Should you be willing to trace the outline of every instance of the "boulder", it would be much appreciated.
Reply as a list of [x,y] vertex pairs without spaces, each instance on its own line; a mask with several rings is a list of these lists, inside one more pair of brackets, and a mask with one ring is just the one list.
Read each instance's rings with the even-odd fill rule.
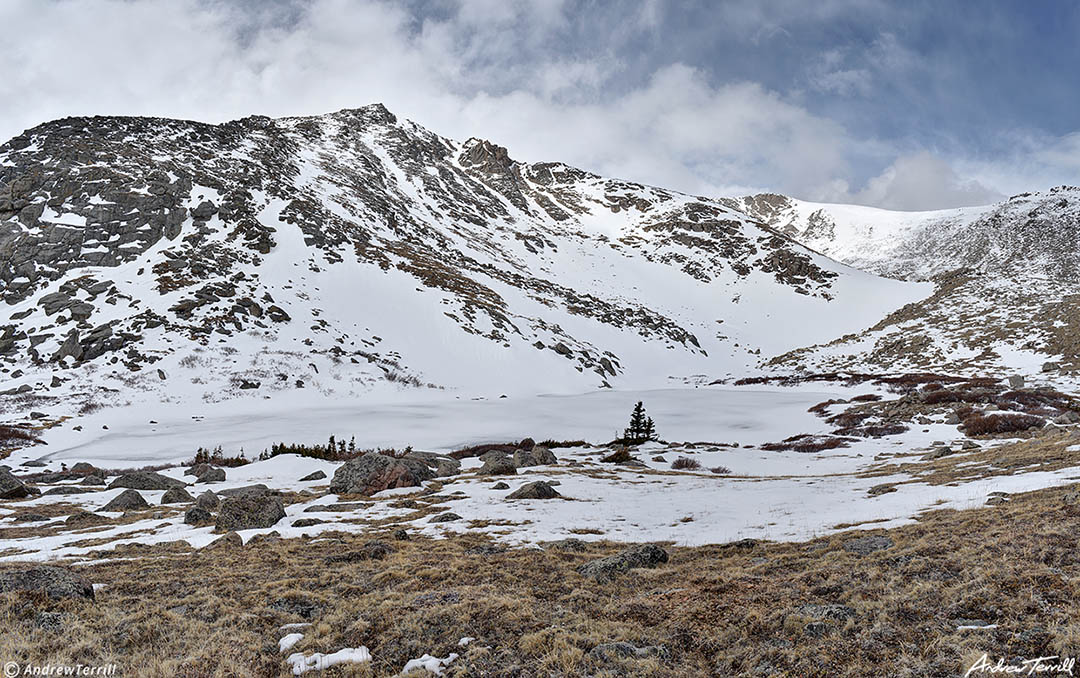
[[432,517],[429,521],[431,523],[438,523],[455,521],[461,519],[461,516],[455,513],[448,511],[440,513]]
[[209,464],[205,463],[198,463],[190,467],[184,471],[184,475],[189,475],[197,478],[213,467]]
[[32,493],[25,484],[4,468],[0,468],[0,499],[14,499],[23,498],[28,496]]
[[104,477],[104,471],[93,466],[93,465],[86,462],[79,462],[72,466],[69,471],[70,473],[82,475],[92,475]]
[[424,463],[433,471],[436,477],[445,477],[455,475],[460,472],[460,461],[451,457],[429,452],[425,452],[413,451],[406,455],[406,458],[415,459]]
[[198,476],[196,482],[201,483],[222,482],[226,480],[226,473],[224,469],[217,467],[211,467]]
[[106,517],[86,511],[79,511],[68,516],[65,520],[65,525],[78,529],[106,524],[110,522]]
[[508,495],[506,499],[510,500],[525,499],[549,499],[562,497],[549,483],[542,481],[535,481],[522,486],[517,490]]
[[1060,425],[1072,425],[1080,423],[1080,413],[1070,410],[1063,413],[1053,418],[1053,423]]
[[186,511],[184,517],[184,523],[190,525],[204,525],[213,522],[213,516],[209,511],[199,506],[195,506]]
[[1058,371],[1060,368],[1060,363],[1052,361],[1042,363],[1041,371],[1045,373],[1050,372]]
[[271,489],[264,484],[259,483],[242,487],[220,490],[216,494],[221,497],[240,496],[258,496],[270,494],[276,495],[280,493]]
[[1012,389],[1019,389],[1024,387],[1025,381],[1024,377],[1019,375],[1012,375],[1007,378],[1008,385]]
[[88,475],[82,480],[81,485],[86,486],[94,486],[101,487],[105,486],[105,480],[103,477],[96,475]]
[[175,487],[185,487],[187,483],[157,473],[140,471],[121,475],[109,484],[109,489],[120,488],[127,488],[146,491],[165,490]]
[[320,480],[327,478],[325,471],[319,470],[307,475],[300,479],[301,482],[306,482]]
[[117,511],[140,510],[149,508],[149,505],[138,491],[131,489],[126,489],[102,507],[101,511]]
[[893,546],[893,542],[889,537],[882,535],[871,535],[850,540],[844,543],[843,548],[847,551],[862,556],[881,550],[887,549]]
[[215,549],[226,547],[241,547],[244,543],[240,535],[235,532],[230,532],[216,539],[206,546],[206,548]]
[[360,457],[348,461],[337,469],[330,484],[330,491],[337,494],[359,494],[368,496],[387,489],[416,486],[435,477],[434,473],[424,462],[410,458],[396,458],[374,452],[370,452]]
[[663,548],[652,544],[645,544],[631,547],[609,557],[591,561],[579,567],[577,571],[584,576],[589,577],[599,582],[610,581],[619,575],[627,572],[635,568],[654,568],[668,561],[668,554]]
[[517,469],[512,459],[504,454],[500,453],[496,456],[492,456],[485,460],[483,464],[477,472],[480,475],[513,475],[517,473]]
[[161,500],[161,504],[189,503],[194,501],[194,499],[184,488],[171,488],[165,492]]
[[517,468],[557,464],[557,459],[553,453],[547,448],[542,446],[535,446],[528,450],[521,449],[516,451],[513,456],[513,464]]
[[374,540],[364,544],[360,549],[339,554],[332,555],[325,558],[325,562],[329,564],[336,563],[348,563],[369,560],[381,560],[395,551],[389,544],[378,540]]
[[0,571],[0,592],[23,591],[41,591],[54,600],[80,598],[94,600],[93,586],[82,576],[63,568],[51,566],[37,566],[25,569]]
[[309,527],[324,523],[326,521],[316,518],[303,518],[293,522],[291,527],[300,528]]
[[501,481],[495,484],[490,488],[493,490],[507,490],[510,486],[506,483]]
[[208,510],[216,509],[219,505],[220,501],[215,493],[211,491],[206,491],[198,496],[196,500],[196,505],[200,508]]
[[267,495],[238,495],[229,497],[222,501],[215,526],[216,530],[220,532],[271,527],[286,516],[281,499]]

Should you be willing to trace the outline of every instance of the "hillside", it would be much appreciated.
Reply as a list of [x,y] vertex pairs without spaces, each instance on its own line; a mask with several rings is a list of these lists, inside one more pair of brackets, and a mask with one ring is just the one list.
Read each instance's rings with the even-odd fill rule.
[[509,392],[571,392],[603,386],[636,387],[747,372],[758,359],[865,328],[890,311],[930,294],[931,287],[886,280],[838,264],[716,200],[600,177],[557,163],[521,164],[492,142],[447,140],[374,105],[322,116],[274,120],[256,116],[220,125],[150,118],[72,118],[46,123],[0,146],[0,354],[20,410],[72,403],[85,409],[142,395],[154,401],[212,401],[305,388],[329,396],[408,388],[451,389],[491,396]]

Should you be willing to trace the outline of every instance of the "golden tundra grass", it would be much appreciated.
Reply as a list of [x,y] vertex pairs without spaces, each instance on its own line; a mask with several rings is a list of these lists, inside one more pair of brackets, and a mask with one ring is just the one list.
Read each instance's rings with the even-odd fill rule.
[[[372,651],[372,663],[328,668],[323,676],[393,676],[413,657],[462,653],[444,676],[851,676],[956,676],[985,652],[992,658],[1080,654],[1080,518],[1066,513],[1061,487],[1019,495],[1001,506],[929,512],[913,525],[886,530],[852,531],[799,543],[759,543],[752,547],[669,547],[670,562],[654,570],[637,570],[604,585],[581,577],[575,567],[619,550],[617,543],[590,544],[584,553],[518,548],[483,555],[465,551],[491,542],[477,535],[398,541],[377,530],[368,535],[335,533],[311,539],[275,540],[195,550],[183,544],[119,548],[99,555],[102,562],[76,567],[100,588],[96,602],[53,603],[29,594],[0,595],[0,661],[117,664],[126,676],[288,676],[288,668],[277,646],[281,625],[306,620],[270,605],[282,599],[319,607],[295,652],[327,652],[364,645]],[[596,644],[613,641],[666,646],[671,657],[601,663],[588,654]],[[840,604],[855,609],[854,619],[827,622],[823,636],[806,632],[814,614],[797,608],[807,604]],[[376,537],[395,548],[386,559],[327,564],[326,556],[352,551]],[[864,557],[844,550],[845,542],[867,534],[887,534],[895,545]],[[33,619],[39,610],[58,610],[67,615],[63,631],[38,630]],[[997,623],[992,630],[960,631],[961,619]],[[464,649],[456,645],[464,635],[478,639]]]

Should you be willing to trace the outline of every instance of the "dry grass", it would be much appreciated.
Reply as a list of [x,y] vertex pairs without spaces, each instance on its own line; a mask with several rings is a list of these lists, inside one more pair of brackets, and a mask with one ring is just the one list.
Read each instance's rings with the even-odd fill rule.
[[[579,576],[575,567],[621,548],[611,543],[590,544],[584,552],[524,549],[468,551],[489,542],[471,534],[442,540],[389,541],[389,534],[324,536],[321,540],[260,540],[258,544],[193,551],[180,544],[119,548],[100,557],[124,559],[80,568],[91,581],[105,585],[94,604],[54,603],[27,595],[0,595],[0,657],[14,661],[118,664],[127,676],[287,676],[276,642],[282,623],[312,621],[296,651],[329,651],[366,644],[374,658],[372,664],[329,668],[324,676],[391,676],[413,657],[463,652],[444,676],[852,676],[955,676],[984,652],[1003,657],[1075,654],[1080,640],[1074,621],[1080,617],[1080,524],[1062,510],[1063,488],[1018,495],[1000,507],[926,513],[916,525],[872,532],[889,536],[894,546],[863,557],[846,551],[843,544],[866,532],[851,532],[802,543],[754,543],[670,549],[671,561],[658,569],[635,571],[603,585]],[[601,662],[588,655],[595,644],[617,640],[665,647],[671,658]],[[327,565],[326,557],[356,551],[370,537],[382,538],[395,549],[388,557]],[[35,629],[34,612],[53,608],[68,615],[64,632]],[[851,619],[818,619],[806,605],[844,605],[854,610]],[[993,631],[956,631],[963,619],[999,624]],[[456,647],[463,635],[478,638],[466,649]],[[287,610],[311,610],[310,620]]]

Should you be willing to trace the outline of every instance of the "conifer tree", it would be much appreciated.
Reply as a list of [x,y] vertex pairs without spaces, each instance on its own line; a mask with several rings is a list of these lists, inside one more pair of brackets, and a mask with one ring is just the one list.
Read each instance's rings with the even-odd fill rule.
[[656,434],[655,429],[655,425],[652,419],[646,416],[643,404],[640,400],[635,406],[632,412],[629,425],[624,432],[624,439],[627,444],[639,444],[654,439]]

